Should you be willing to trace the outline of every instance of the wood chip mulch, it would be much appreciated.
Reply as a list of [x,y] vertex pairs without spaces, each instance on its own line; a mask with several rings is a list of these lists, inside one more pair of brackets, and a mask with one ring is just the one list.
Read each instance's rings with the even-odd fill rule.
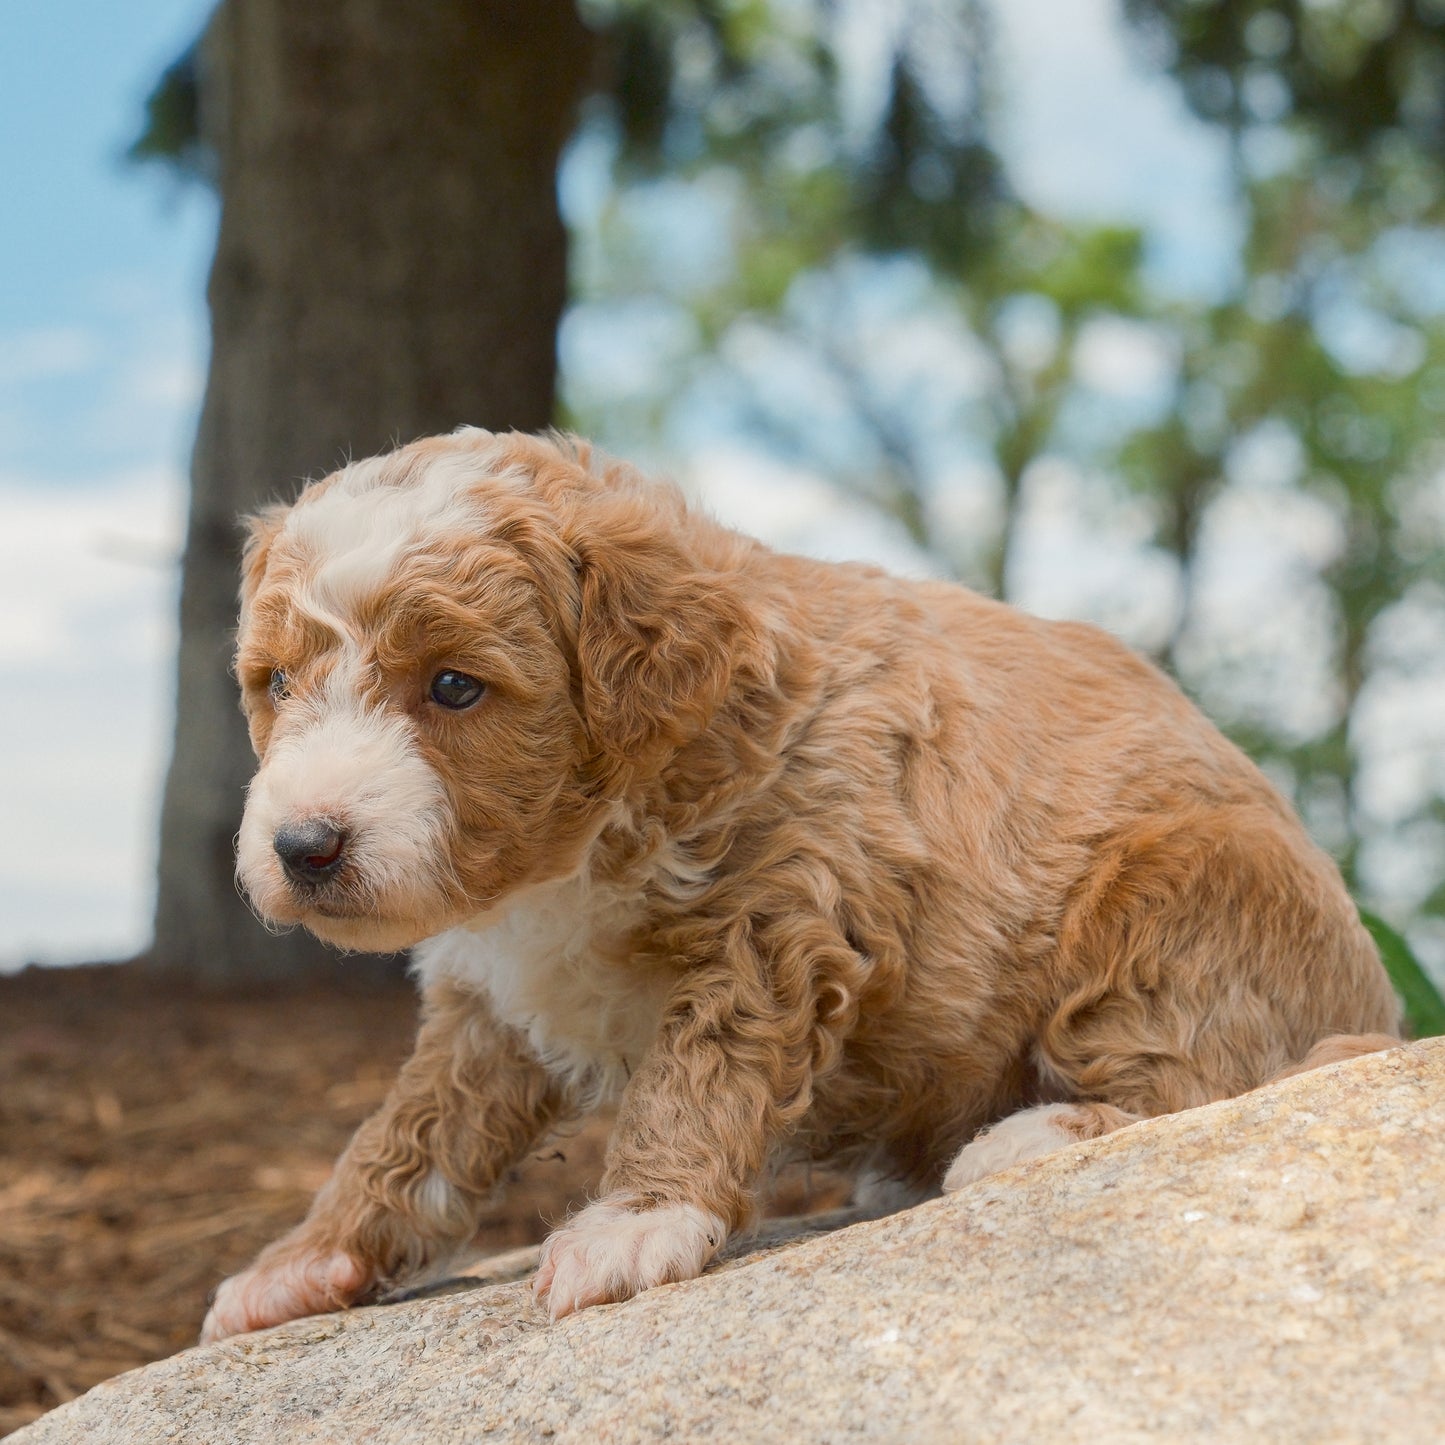
[[[0,979],[0,1437],[107,1378],[194,1344],[211,1290],[298,1219],[356,1125],[380,1103],[411,1043],[415,1022],[414,992],[406,982],[347,989],[343,963],[339,980],[295,991],[211,993],[128,965],[36,970]],[[518,1171],[478,1237],[479,1246],[500,1250],[537,1241],[600,1177],[606,1124],[596,1121],[541,1147]],[[794,1212],[834,1204],[843,1196],[838,1180],[796,1174],[779,1181],[772,1212]]]

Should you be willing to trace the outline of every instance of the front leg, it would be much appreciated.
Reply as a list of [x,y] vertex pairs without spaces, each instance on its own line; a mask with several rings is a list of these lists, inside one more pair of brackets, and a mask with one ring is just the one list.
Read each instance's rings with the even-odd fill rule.
[[300,1226],[264,1250],[251,1267],[222,1283],[201,1332],[205,1342],[346,1306],[381,1285],[415,1273],[467,1242],[476,1229],[486,1197],[504,1173],[558,1117],[564,1100],[519,1036],[495,1022],[477,996],[444,982],[427,993],[416,1047],[382,1108],[359,1128]]
[[655,1285],[697,1277],[734,1229],[751,1217],[756,1179],[788,1129],[800,1119],[810,1105],[821,1023],[814,1003],[813,970],[797,959],[798,988],[780,989],[756,949],[735,944],[724,961],[687,974],[670,1000],[658,1037],[624,1092],[609,1150],[601,1197],[552,1234],[545,1243],[533,1289],[555,1319],[594,1304],[624,1299]]

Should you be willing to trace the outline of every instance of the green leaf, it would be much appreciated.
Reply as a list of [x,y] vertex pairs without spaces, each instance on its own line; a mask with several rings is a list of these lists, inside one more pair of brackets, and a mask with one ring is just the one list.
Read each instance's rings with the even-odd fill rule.
[[161,162],[183,179],[216,184],[215,158],[200,128],[200,53],[202,38],[198,36],[163,73],[145,102],[146,117],[142,130],[125,154],[131,163]]
[[1390,978],[1404,1005],[1406,1028],[1413,1037],[1422,1038],[1445,1034],[1445,1000],[1419,962],[1406,939],[1376,914],[1360,909],[1361,919],[1375,940]]

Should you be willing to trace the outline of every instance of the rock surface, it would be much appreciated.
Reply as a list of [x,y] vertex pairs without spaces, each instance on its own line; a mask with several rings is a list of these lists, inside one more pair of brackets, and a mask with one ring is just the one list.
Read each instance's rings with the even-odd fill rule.
[[547,1326],[522,1280],[309,1320],[185,1353],[110,1381],[18,1433],[17,1442],[288,1441],[638,1440],[978,1442],[1439,1440],[1445,1372],[1445,1040],[1433,1040],[1303,1075],[1245,1097],[1136,1126],[994,1177],[948,1199],[743,1258],[695,1280]]

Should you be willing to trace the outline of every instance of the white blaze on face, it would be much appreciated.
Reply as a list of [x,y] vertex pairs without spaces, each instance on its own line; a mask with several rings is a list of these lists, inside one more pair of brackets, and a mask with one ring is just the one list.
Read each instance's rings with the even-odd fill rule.
[[459,442],[456,450],[439,452],[423,465],[406,470],[406,451],[353,464],[337,475],[319,496],[298,506],[287,519],[285,532],[317,558],[317,568],[308,585],[308,597],[318,608],[344,612],[384,592],[405,556],[428,538],[459,530],[478,530],[486,526],[486,507],[468,487],[484,477],[503,481],[488,465],[492,448]]
[[[488,474],[487,448],[470,439],[408,471],[404,453],[348,466],[313,500],[301,502],[288,517],[283,532],[314,559],[314,568],[293,601],[297,609],[317,619],[336,636],[339,655],[319,690],[284,702],[266,754],[250,787],[238,845],[238,876],[259,912],[275,922],[303,922],[322,937],[345,946],[384,949],[406,946],[444,926],[450,864],[449,808],[445,788],[418,749],[411,720],[370,693],[356,619],[360,606],[382,600],[406,557],[429,537],[485,525],[485,510],[466,485]],[[343,863],[333,880],[313,890],[289,882],[273,843],[279,828],[321,819],[344,835]]]
[[[332,670],[318,696],[289,702],[293,715],[280,723],[250,788],[238,844],[238,875],[261,914],[280,922],[304,921],[323,937],[351,946],[384,949],[418,941],[418,922],[436,915],[443,896],[449,850],[447,796],[439,778],[419,753],[408,718],[363,698],[356,667],[343,664]],[[344,861],[334,886],[319,890],[315,900],[289,883],[273,843],[279,828],[318,819],[324,820],[344,835]],[[312,902],[320,903],[321,918],[312,917]]]

